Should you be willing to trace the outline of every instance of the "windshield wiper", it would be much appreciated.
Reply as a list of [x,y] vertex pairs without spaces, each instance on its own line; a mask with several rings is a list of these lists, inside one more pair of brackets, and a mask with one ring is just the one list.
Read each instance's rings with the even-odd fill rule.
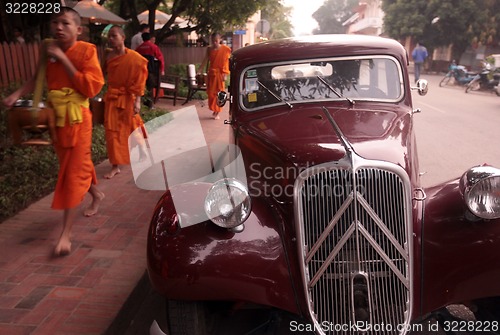
[[338,91],[334,88],[323,78],[319,76],[316,76],[319,80],[341,99],[345,99],[352,105],[356,104],[355,103],[355,101],[347,97],[342,96]]
[[258,80],[257,79],[257,83],[262,87],[270,94],[279,101],[285,103],[289,108],[293,108],[293,105],[288,102],[284,100],[280,97],[278,96],[274,93],[268,88]]

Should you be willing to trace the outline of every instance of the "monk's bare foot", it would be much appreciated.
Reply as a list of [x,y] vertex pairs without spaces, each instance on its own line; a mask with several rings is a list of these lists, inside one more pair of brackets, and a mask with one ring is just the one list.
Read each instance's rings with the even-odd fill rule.
[[104,175],[104,178],[109,179],[113,178],[113,177],[121,172],[119,168],[117,167],[113,167],[110,172]]
[[99,192],[94,196],[93,196],[91,204],[83,211],[84,216],[89,217],[94,215],[97,214],[100,205],[105,196],[103,192]]
[[59,241],[54,250],[54,255],[57,256],[64,256],[68,255],[71,251],[71,241],[67,238],[61,236],[60,240]]

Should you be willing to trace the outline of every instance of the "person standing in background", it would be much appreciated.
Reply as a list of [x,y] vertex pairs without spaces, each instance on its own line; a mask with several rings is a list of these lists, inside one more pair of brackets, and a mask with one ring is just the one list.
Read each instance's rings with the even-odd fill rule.
[[217,95],[219,91],[225,90],[225,82],[226,78],[229,73],[229,58],[232,52],[229,47],[221,43],[221,36],[217,33],[213,33],[211,36],[211,44],[207,49],[206,55],[198,71],[200,74],[208,63],[207,91],[209,108],[212,112],[212,116],[217,120],[220,119],[219,114],[222,109],[217,104]]
[[140,27],[140,31],[132,37],[131,42],[131,49],[134,50],[141,44],[143,43],[143,41],[142,34],[146,32],[149,33],[150,31],[150,29],[148,24],[141,24]]
[[135,50],[136,51],[143,56],[151,56],[159,60],[160,66],[160,74],[164,76],[164,67],[165,67],[163,54],[158,46],[152,42],[153,36],[149,33],[143,33],[142,36],[144,42],[138,46]]
[[[107,179],[111,179],[120,172],[119,165],[130,165],[130,158],[128,140],[131,133],[143,123],[140,116],[141,104],[141,98],[144,94],[146,81],[148,74],[147,65],[148,61],[136,51],[126,48],[124,44],[125,34],[121,26],[113,26],[110,30],[108,36],[109,43],[112,49],[107,56],[105,70],[107,77],[108,89],[104,98],[105,102],[105,108],[104,121],[106,144],[109,160],[112,165],[111,171],[103,176]],[[141,156],[146,155],[139,139]]]
[[[143,33],[142,36],[144,42],[136,48],[136,51],[148,60],[148,77],[146,83],[146,87],[148,91],[148,98],[145,103],[150,109],[154,103],[153,101],[153,97],[155,94],[154,90],[157,89],[156,84],[161,79],[157,77],[164,75],[165,71],[164,57],[159,47],[151,41],[152,37],[151,33]],[[159,70],[158,67],[158,62],[159,64]]]
[[426,48],[418,42],[417,42],[415,47],[412,53],[412,55],[414,63],[414,70],[415,82],[416,82],[420,79],[420,75],[425,61],[428,56],[428,53]]

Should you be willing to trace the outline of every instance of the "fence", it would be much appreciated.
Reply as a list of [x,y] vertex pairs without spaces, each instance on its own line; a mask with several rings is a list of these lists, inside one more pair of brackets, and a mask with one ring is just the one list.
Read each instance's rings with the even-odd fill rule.
[[36,72],[36,66],[39,55],[39,43],[24,44],[16,43],[5,43],[0,44],[0,87],[8,86],[10,83],[23,82],[34,76]]
[[[26,44],[12,43],[5,42],[0,44],[0,88],[5,87],[12,83],[21,83],[33,77],[36,72],[36,66],[38,61],[40,44],[38,42]],[[160,47],[164,56],[166,68],[170,65],[175,64],[201,63],[206,52],[206,48],[198,47]],[[104,47],[98,46],[98,55],[101,59],[104,52]]]
[[168,65],[177,64],[192,64],[201,63],[206,53],[206,47],[160,47],[165,59],[165,69]]

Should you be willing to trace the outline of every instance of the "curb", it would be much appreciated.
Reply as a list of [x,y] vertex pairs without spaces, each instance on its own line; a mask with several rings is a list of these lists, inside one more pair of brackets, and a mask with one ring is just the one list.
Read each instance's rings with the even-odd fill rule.
[[153,291],[149,283],[149,278],[146,270],[137,284],[121,308],[111,324],[103,335],[108,335],[125,334],[128,329],[130,328],[134,321],[135,317],[139,312],[147,297]]

